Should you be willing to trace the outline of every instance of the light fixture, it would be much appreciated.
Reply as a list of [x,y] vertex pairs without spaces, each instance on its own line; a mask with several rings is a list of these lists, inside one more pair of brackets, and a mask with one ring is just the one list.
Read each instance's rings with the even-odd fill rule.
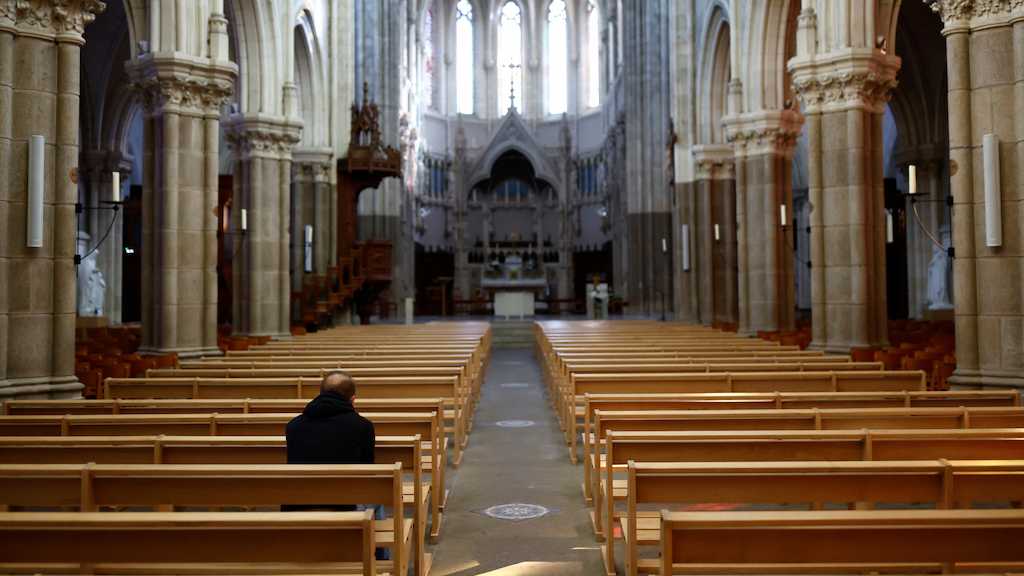
[[1000,247],[1002,243],[1001,184],[1000,171],[999,142],[998,137],[992,133],[983,135],[984,198],[986,243],[986,247]]
[[120,202],[121,199],[120,194],[120,174],[117,170],[112,173],[111,197],[111,201],[115,203]]
[[915,195],[918,193],[917,170],[917,166],[911,163],[908,167],[908,191],[909,195]]
[[663,254],[668,252],[667,239],[663,236],[661,240],[661,246]]
[[690,249],[689,228],[689,224],[681,224],[682,260],[682,268],[685,272],[690,270]]
[[886,243],[891,245],[894,241],[894,220],[893,215],[891,210],[886,209]]
[[29,142],[28,155],[28,176],[26,238],[26,246],[30,248],[39,248],[43,246],[43,220],[45,156],[45,138],[41,135],[32,135]]
[[716,241],[720,241],[720,227],[717,223],[713,225],[713,229],[714,239]]
[[785,228],[788,226],[787,221],[788,223],[787,212],[787,207],[785,203],[781,203],[780,206],[780,222],[782,227]]
[[247,210],[243,208],[241,211],[241,229],[243,232],[247,231],[248,226],[247,215]]

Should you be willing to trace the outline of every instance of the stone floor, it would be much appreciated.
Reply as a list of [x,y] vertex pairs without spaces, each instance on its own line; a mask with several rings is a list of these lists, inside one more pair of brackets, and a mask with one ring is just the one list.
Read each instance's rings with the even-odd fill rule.
[[[464,576],[485,574],[489,576],[596,575],[603,573],[600,551],[594,539],[589,518],[581,494],[582,468],[570,465],[559,427],[547,401],[538,365],[531,350],[495,349],[493,353],[470,441],[462,466],[449,476],[450,496],[441,540],[434,550],[434,561],[430,576]],[[483,511],[493,506],[512,503],[534,504],[548,508],[551,512],[539,518],[515,521],[490,518]],[[521,426],[523,420],[533,421],[534,425],[523,427],[501,427],[498,422]]]

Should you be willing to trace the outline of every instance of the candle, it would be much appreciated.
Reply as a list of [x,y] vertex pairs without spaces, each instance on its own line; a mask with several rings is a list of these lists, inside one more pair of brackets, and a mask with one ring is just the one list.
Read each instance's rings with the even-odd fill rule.
[[713,229],[715,242],[720,240],[720,229],[719,224],[715,223]]
[[787,212],[787,207],[784,203],[780,205],[780,221],[782,226],[784,227],[788,225]]
[[242,210],[241,208],[241,228],[242,232],[247,231],[247,210],[243,208]]
[[917,178],[917,169],[916,165],[910,164],[908,167],[908,187],[910,195],[915,195],[918,193]]
[[314,229],[312,225],[305,225],[305,240],[307,244],[312,244],[314,235]]
[[115,171],[112,174],[112,185],[111,196],[112,202],[119,202],[121,198],[120,197],[120,176],[119,172]]
[[890,244],[894,243],[894,226],[893,215],[890,210],[886,210],[886,242]]
[[663,237],[661,240],[662,250],[663,253],[667,253],[667,242],[666,238]]

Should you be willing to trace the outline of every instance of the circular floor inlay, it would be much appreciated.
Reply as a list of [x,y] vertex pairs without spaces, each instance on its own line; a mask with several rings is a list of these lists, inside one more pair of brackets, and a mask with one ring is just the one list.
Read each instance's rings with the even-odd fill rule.
[[505,420],[496,422],[497,426],[505,428],[522,428],[534,426],[535,422],[531,420]]
[[516,521],[527,520],[544,516],[551,511],[547,508],[539,505],[520,503],[511,503],[507,504],[493,506],[484,510],[483,513],[490,517],[503,520]]
[[529,387],[529,383],[521,382],[512,382],[506,383],[501,384],[501,388],[514,388],[518,389],[525,388]]

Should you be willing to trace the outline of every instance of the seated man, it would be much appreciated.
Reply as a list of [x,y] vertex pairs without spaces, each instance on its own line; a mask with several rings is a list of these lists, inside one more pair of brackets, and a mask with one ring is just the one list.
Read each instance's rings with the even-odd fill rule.
[[[375,436],[373,423],[357,413],[353,405],[357,387],[350,375],[337,369],[326,374],[321,383],[320,394],[306,405],[302,414],[291,420],[286,427],[287,458],[289,464],[374,464]],[[357,509],[350,505],[298,505],[281,507],[285,510],[322,510],[349,511]]]

